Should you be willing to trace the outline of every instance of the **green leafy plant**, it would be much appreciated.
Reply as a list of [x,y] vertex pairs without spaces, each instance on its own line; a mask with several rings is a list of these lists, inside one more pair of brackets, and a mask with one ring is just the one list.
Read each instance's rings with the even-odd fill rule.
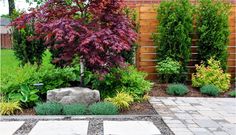
[[9,93],[8,98],[13,101],[17,101],[15,102],[19,101],[21,102],[23,106],[30,107],[34,106],[39,100],[39,96],[37,95],[38,91],[38,90],[33,89],[32,91],[27,85],[23,84],[22,84],[19,91],[16,93]]
[[115,96],[117,92],[122,91],[127,93],[133,96],[134,100],[141,100],[144,94],[145,94],[150,91],[152,84],[150,81],[144,79],[147,75],[146,73],[140,72],[133,66],[127,66],[129,67],[119,68],[115,68],[111,69],[111,72],[102,77],[99,75],[94,77],[92,84],[94,89],[98,89],[100,91],[101,95],[102,98],[111,97]]
[[230,35],[229,23],[230,5],[225,3],[221,1],[207,0],[200,0],[200,3],[198,7],[197,14],[197,25],[198,41],[197,46],[198,44],[198,53],[199,59],[207,63],[207,60],[213,57],[217,60],[219,60],[221,64],[219,65],[225,70],[227,67],[227,59],[228,55],[227,52],[227,48],[229,41],[229,33]]
[[0,101],[0,115],[11,115],[15,113],[17,111],[21,111],[22,113],[22,109],[19,102],[11,101],[6,102],[2,101],[1,103]]
[[235,91],[231,91],[229,94],[230,97],[236,97],[236,91],[234,90]]
[[94,115],[117,115],[119,113],[118,109],[119,111],[118,107],[113,104],[109,102],[98,102],[100,103],[95,103],[89,106],[89,112]]
[[157,10],[158,14],[157,18],[159,23],[157,30],[158,34],[153,34],[153,36],[154,42],[157,47],[157,58],[158,62],[167,59],[168,57],[171,58],[176,61],[180,62],[181,66],[180,73],[181,75],[176,77],[178,77],[178,81],[184,81],[186,78],[183,73],[188,71],[187,70],[187,65],[190,59],[191,36],[190,34],[193,30],[193,7],[190,3],[189,0],[177,0],[173,1],[161,1],[160,5]]
[[170,84],[169,86],[168,84],[167,91],[166,91],[169,95],[173,95],[182,96],[188,93],[188,90],[187,86],[186,86],[182,84]]
[[61,115],[62,113],[63,105],[59,103],[49,102],[45,102],[47,103],[41,103],[37,104],[35,108],[34,108],[36,112],[37,115]]
[[63,108],[63,114],[66,115],[85,115],[86,113],[87,108],[86,105],[82,104],[72,104],[68,105],[64,105]]
[[212,58],[208,60],[207,67],[205,64],[197,65],[196,66],[196,71],[195,75],[193,72],[192,77],[192,86],[196,87],[200,87],[211,84],[216,86],[216,87],[220,89],[220,92],[224,92],[228,90],[230,86],[230,79],[231,75],[228,73],[224,73],[220,66],[220,62],[215,60]]
[[115,105],[120,109],[128,109],[130,105],[134,100],[132,96],[127,93],[123,92],[118,92],[116,96],[112,98],[109,98],[111,97],[105,99],[105,101],[113,103]]
[[159,62],[158,61],[158,66],[157,64],[156,69],[160,75],[161,80],[164,80],[167,84],[167,82],[171,82],[172,79],[173,81],[173,77],[174,79],[176,75],[180,73],[181,65],[180,63],[176,61],[171,58],[167,57],[166,59]]
[[220,89],[217,87],[213,85],[206,85],[202,87],[201,86],[200,90],[202,94],[206,94],[210,96],[218,96],[219,95]]
[[17,29],[13,29],[13,47],[15,55],[17,58],[21,63],[21,65],[26,65],[24,64],[29,63],[33,65],[36,63],[38,66],[42,64],[43,53],[45,52],[47,46],[43,45],[43,41],[39,39],[31,39],[31,40],[27,37],[31,36],[31,37],[35,36],[34,31],[34,27],[31,25],[26,25],[25,28],[24,28],[20,30]]

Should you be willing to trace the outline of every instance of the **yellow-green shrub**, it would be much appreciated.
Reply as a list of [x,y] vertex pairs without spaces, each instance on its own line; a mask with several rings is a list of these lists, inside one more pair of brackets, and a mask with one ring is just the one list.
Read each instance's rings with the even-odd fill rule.
[[127,93],[123,92],[118,92],[116,96],[112,98],[107,98],[104,100],[112,103],[118,107],[120,109],[128,109],[130,105],[134,100],[132,96]]
[[197,87],[201,87],[207,85],[212,84],[219,88],[220,90],[220,92],[224,92],[228,90],[230,86],[230,79],[231,75],[228,73],[224,73],[220,66],[220,62],[215,60],[212,58],[208,60],[207,66],[203,64],[199,65],[196,65],[196,71],[198,71],[194,74],[192,74],[192,86]]
[[2,101],[4,102],[0,102],[0,115],[9,115],[14,114],[17,110],[22,111],[22,107],[21,109],[20,104],[19,102],[15,102],[9,101],[11,102],[6,102]]

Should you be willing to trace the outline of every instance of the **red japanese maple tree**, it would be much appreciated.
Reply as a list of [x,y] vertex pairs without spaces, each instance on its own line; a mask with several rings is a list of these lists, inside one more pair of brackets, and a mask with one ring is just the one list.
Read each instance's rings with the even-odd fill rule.
[[86,67],[94,71],[108,71],[112,67],[121,65],[124,61],[124,59],[121,55],[122,51],[131,49],[131,45],[135,42],[137,34],[134,29],[134,25],[122,11],[123,5],[123,0],[54,0],[50,0],[38,8],[32,9],[29,13],[25,13],[10,24],[18,29],[24,29],[26,24],[33,23],[37,37],[28,37],[31,38],[40,38],[44,40],[44,45],[48,46],[51,51],[54,52],[54,57],[53,62],[61,66],[69,65],[75,56],[80,56],[84,61]]

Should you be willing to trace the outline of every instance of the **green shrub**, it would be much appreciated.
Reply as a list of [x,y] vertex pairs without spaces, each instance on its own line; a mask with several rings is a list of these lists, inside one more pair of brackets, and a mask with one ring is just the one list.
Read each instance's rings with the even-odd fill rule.
[[[181,66],[180,74],[187,71],[187,65],[190,59],[190,58],[191,36],[192,35],[190,35],[193,30],[193,7],[188,0],[177,0],[173,1],[162,1],[159,6],[157,10],[158,14],[157,18],[159,23],[157,31],[158,34],[153,34],[153,36],[154,42],[157,47],[157,60],[160,61],[164,60],[169,57],[176,61],[180,62]],[[181,81],[185,81],[183,80],[187,78],[183,76],[178,76],[178,80]]]
[[13,28],[13,47],[15,55],[17,58],[21,63],[21,65],[26,65],[24,64],[28,63],[32,65],[37,64],[38,66],[42,64],[43,53],[45,52],[47,46],[43,45],[43,40],[39,39],[38,40],[34,39],[35,40],[30,40],[29,41],[28,36],[35,36],[33,26],[29,25],[25,25],[27,26],[23,29],[19,30],[15,28],[14,30]]
[[89,112],[94,115],[117,115],[119,113],[118,108],[118,107],[111,103],[107,102],[98,102],[100,103],[95,103],[89,106]]
[[34,108],[36,112],[37,115],[61,115],[62,113],[63,106],[61,104],[52,102],[45,102],[47,103],[43,103],[37,104],[35,108]]
[[112,103],[118,107],[120,109],[128,109],[130,105],[134,100],[132,96],[124,92],[118,92],[116,96],[112,98],[107,98],[104,100]]
[[218,96],[220,90],[219,89],[219,88],[213,85],[206,85],[202,87],[201,86],[200,90],[202,94],[206,94],[210,96]]
[[19,102],[10,101],[8,102],[1,101],[0,104],[0,115],[11,115],[15,113],[17,111],[21,111],[22,113],[22,109]]
[[208,66],[204,65],[206,64],[196,65],[196,71],[195,75],[193,72],[192,77],[192,86],[196,87],[200,87],[211,84],[216,86],[216,87],[220,89],[220,92],[224,92],[228,90],[230,86],[230,77],[231,75],[227,73],[223,73],[225,72],[220,68],[220,62],[215,60],[211,58],[212,59],[208,60]]
[[66,115],[85,115],[86,113],[86,108],[87,110],[86,105],[80,104],[71,104],[69,105],[64,105],[63,110],[63,114]]
[[128,66],[130,67],[121,68],[117,68],[111,69],[111,72],[107,74],[103,77],[100,75],[95,76],[95,77],[92,82],[94,83],[92,84],[94,89],[98,89],[100,91],[101,95],[102,98],[111,97],[115,96],[117,92],[122,91],[127,93],[133,96],[134,100],[138,100],[142,99],[143,95],[149,91],[151,90],[151,86],[152,86],[151,82],[147,80],[145,80],[145,78],[147,75],[146,73],[140,72],[133,66]]
[[180,63],[168,57],[166,59],[159,62],[158,61],[158,65],[156,67],[157,72],[160,74],[160,78],[161,80],[167,82],[165,83],[169,82],[173,82],[173,77],[174,79],[176,75],[180,73],[181,66]]
[[236,97],[236,91],[231,91],[229,94],[230,97]]
[[229,20],[230,6],[227,4],[220,1],[206,0],[200,0],[200,3],[197,12],[197,30],[198,36],[199,36],[197,45],[198,45],[198,55],[200,60],[205,62],[212,57],[216,58],[215,59],[220,61],[220,66],[225,70],[227,66],[227,59],[228,55],[227,52],[227,48],[229,41],[229,36],[230,32],[229,25]]
[[167,93],[170,95],[175,95],[180,96],[184,95],[188,93],[188,89],[187,86],[186,86],[182,84],[171,84],[169,85],[168,85],[167,89]]
[[40,68],[38,72],[32,77],[32,81],[33,79],[35,83],[36,83],[40,82],[44,84],[42,90],[41,89],[41,94],[43,94],[47,92],[49,90],[55,89],[56,88],[67,87],[71,86],[72,81],[73,82],[77,82],[77,84],[79,84],[80,78],[80,67],[78,66],[74,66],[76,67],[69,67],[61,68],[49,67],[43,68],[45,67]]

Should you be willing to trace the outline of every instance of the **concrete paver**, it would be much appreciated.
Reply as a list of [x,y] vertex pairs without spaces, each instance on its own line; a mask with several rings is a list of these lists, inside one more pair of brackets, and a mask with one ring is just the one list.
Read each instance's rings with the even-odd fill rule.
[[103,122],[104,126],[104,135],[161,135],[160,131],[159,130],[153,123],[154,122],[146,121],[105,121]]
[[19,129],[24,123],[24,121],[0,121],[0,134],[3,135],[11,135]]
[[[176,134],[181,134],[185,135],[189,134],[200,135],[225,135],[223,134],[232,135],[236,135],[236,100],[233,98],[213,98],[191,97],[151,97],[149,101],[160,115],[169,128]],[[157,104],[153,101],[158,101],[158,104]],[[168,112],[168,115],[164,113],[164,112]],[[182,133],[185,132],[186,134]]]

